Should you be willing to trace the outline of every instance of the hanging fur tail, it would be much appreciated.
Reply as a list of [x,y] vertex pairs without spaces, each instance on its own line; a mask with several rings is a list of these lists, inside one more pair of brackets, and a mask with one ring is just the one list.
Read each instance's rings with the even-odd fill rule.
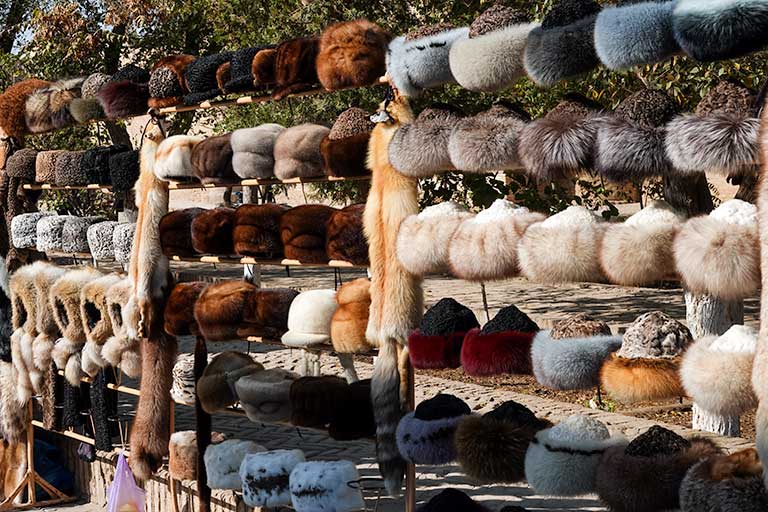
[[[761,115],[760,142],[760,148],[762,160],[762,171],[760,178],[757,203],[760,244],[762,286],[761,293],[760,328],[757,353],[754,361],[753,372],[753,386],[759,400],[759,404],[756,420],[756,443],[763,466],[768,465],[768,175],[768,109],[764,108]],[[768,487],[768,470],[764,474],[766,487]]]

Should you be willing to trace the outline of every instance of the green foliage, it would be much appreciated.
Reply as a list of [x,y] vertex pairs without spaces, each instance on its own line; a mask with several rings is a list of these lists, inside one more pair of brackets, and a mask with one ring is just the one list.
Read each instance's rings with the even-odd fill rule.
[[72,190],[68,191],[45,191],[38,201],[40,210],[55,212],[59,214],[66,214],[78,216],[101,216],[108,220],[116,220],[116,214],[112,197],[99,191],[87,190],[81,190],[77,191]]

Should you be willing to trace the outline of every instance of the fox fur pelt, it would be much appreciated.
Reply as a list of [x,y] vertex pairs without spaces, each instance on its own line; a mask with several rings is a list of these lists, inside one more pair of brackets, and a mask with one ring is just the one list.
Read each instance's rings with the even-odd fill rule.
[[10,444],[22,443],[24,442],[26,430],[28,422],[28,407],[26,407],[26,402],[20,402],[17,393],[17,383],[18,375],[12,363],[3,361],[0,361],[0,402],[0,434],[3,440]]
[[85,78],[75,78],[57,81],[47,87],[39,89],[32,93],[26,101],[26,124],[31,133],[42,133],[74,124],[74,120],[69,111],[69,105],[73,99],[80,97],[80,88]]
[[50,290],[56,280],[66,273],[67,269],[43,262],[36,262],[32,265],[34,268],[34,281],[37,313],[36,326],[37,335],[33,342],[32,350],[34,367],[40,372],[48,372],[51,365],[51,354],[54,344],[61,334],[56,323],[50,299]]
[[83,371],[92,378],[104,367],[108,365],[102,354],[102,347],[109,337],[113,335],[112,324],[107,305],[106,298],[109,288],[120,281],[121,277],[116,274],[109,274],[93,281],[84,286],[81,293],[80,309],[87,341],[82,350],[81,362]]
[[420,278],[407,272],[396,258],[397,233],[401,224],[407,216],[418,213],[417,181],[402,175],[392,167],[389,158],[389,145],[394,134],[402,124],[413,122],[413,115],[406,100],[395,91],[395,99],[382,105],[383,114],[389,116],[389,122],[379,123],[372,132],[369,147],[368,168],[372,170],[372,181],[364,213],[364,230],[368,240],[371,281],[371,305],[366,337],[371,345],[380,347],[372,378],[371,393],[377,429],[377,458],[387,491],[393,495],[400,495],[406,465],[398,451],[395,433],[399,421],[403,414],[400,373],[401,363],[407,362],[407,350],[402,349],[410,332],[418,325],[423,312],[423,292]]
[[336,298],[338,306],[332,317],[330,329],[332,343],[335,350],[340,353],[366,353],[370,351],[371,347],[365,339],[365,333],[367,326],[371,300],[370,295],[370,281],[365,278],[359,278],[342,285],[337,291]]
[[654,359],[648,358],[624,358],[613,354],[603,365],[600,375],[600,381],[603,388],[615,399],[623,403],[632,403],[640,401],[660,400],[683,396],[685,393],[679,376],[680,358],[669,359],[663,358]]
[[619,182],[630,182],[637,183],[649,178],[668,176],[672,170],[666,154],[665,145],[665,127],[644,126],[616,117],[606,117],[600,124],[597,134],[594,159],[595,170],[607,179]]
[[43,375],[34,365],[33,358],[33,341],[37,334],[36,325],[37,308],[34,284],[35,270],[32,265],[27,265],[20,268],[10,276],[10,284],[13,333],[11,337],[12,361],[18,378],[17,392],[19,404],[26,404],[33,394],[40,391]]
[[364,19],[358,20],[336,23],[329,26],[324,30],[319,42],[319,50],[316,61],[316,69],[319,80],[325,89],[330,91],[353,87],[363,87],[374,83],[387,72],[385,58],[386,48],[391,36],[378,26]]
[[45,88],[51,85],[51,82],[41,80],[32,78],[14,84],[7,88],[0,96],[0,127],[6,136],[20,138],[31,132],[26,123],[26,104],[27,100],[36,90]]

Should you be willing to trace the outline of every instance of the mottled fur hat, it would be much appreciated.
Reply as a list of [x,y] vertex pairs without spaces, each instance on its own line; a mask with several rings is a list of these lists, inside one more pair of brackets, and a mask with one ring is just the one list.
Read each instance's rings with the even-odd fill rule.
[[362,493],[359,486],[350,485],[350,482],[359,481],[360,475],[354,463],[347,460],[315,461],[299,463],[292,471],[289,479],[290,485],[292,507],[297,512],[311,512],[323,510],[335,510],[339,512],[349,512],[366,508]]
[[32,213],[27,213],[14,216],[11,220],[11,239],[13,246],[19,249],[33,249],[37,247],[37,222],[44,217],[52,215],[50,212],[34,212]]
[[407,176],[418,178],[429,178],[438,173],[455,170],[448,149],[448,145],[452,131],[457,122],[461,119],[461,115],[452,108],[445,105],[440,105],[425,109],[421,112],[413,123],[400,125],[392,137],[388,149],[388,153],[391,164],[399,172]]
[[105,73],[97,72],[86,77],[81,86],[81,96],[72,100],[69,107],[71,115],[77,123],[83,124],[93,120],[103,118],[105,114],[98,100],[98,93],[103,86],[109,82],[111,77]]
[[242,484],[239,474],[239,470],[243,460],[249,454],[267,451],[264,447],[249,440],[231,439],[215,444],[210,445],[205,449],[204,461],[207,478],[207,484],[211,489],[242,490]]
[[91,225],[104,221],[104,217],[94,216],[86,217],[71,217],[65,223],[62,229],[62,251],[69,254],[84,253],[89,253],[89,247],[87,232]]
[[282,42],[276,49],[274,66],[275,80],[277,87],[272,96],[278,100],[290,94],[307,90],[315,87],[318,83],[318,79],[316,67],[316,60],[319,49],[319,37],[301,37]]
[[191,55],[180,54],[165,57],[156,62],[152,68],[149,83],[149,90],[150,98],[147,105],[151,108],[157,109],[175,106],[182,103],[184,95],[189,92],[184,77],[187,66],[197,59]]
[[129,223],[119,223],[116,227],[113,235],[114,257],[116,262],[125,264],[129,262],[131,255],[134,235],[136,227],[136,223]]
[[82,84],[85,78],[72,78],[57,81],[43,88],[35,90],[26,100],[25,113],[27,127],[31,133],[41,133],[50,131],[74,124],[74,120],[69,111],[69,105],[73,99],[80,97]]
[[274,508],[287,507],[291,505],[289,482],[290,473],[298,464],[305,461],[304,453],[299,449],[287,450],[281,449],[246,455],[240,468],[240,477],[242,481],[243,501],[248,507],[259,507]]
[[194,147],[203,141],[203,137],[198,136],[178,135],[174,135],[165,139],[158,145],[155,157],[154,173],[160,180],[171,181],[176,180],[180,181],[189,180],[193,177],[195,172],[192,163],[192,155]]
[[610,336],[612,333],[610,326],[604,321],[596,319],[585,313],[572,314],[561,320],[556,321],[553,325],[549,335],[556,340],[567,338],[573,338],[597,336]]
[[205,211],[203,208],[188,208],[182,210],[172,211],[163,216],[159,224],[159,231],[160,241],[163,253],[169,257],[174,256],[179,256],[190,257],[196,255],[192,242],[191,225],[195,217]]
[[175,285],[170,294],[166,303],[164,313],[164,328],[166,333],[172,336],[179,336],[196,335],[198,332],[196,321],[194,315],[194,307],[197,300],[208,284],[201,281],[180,283]]
[[236,209],[232,234],[235,253],[241,256],[257,256],[271,258],[280,258],[283,254],[283,246],[281,238],[280,221],[283,213],[291,208],[287,206],[278,204],[263,204],[259,205],[245,204]]
[[194,175],[204,184],[224,184],[238,181],[238,176],[234,173],[232,161],[233,152],[230,143],[231,133],[207,138],[192,147],[191,162]]
[[62,238],[64,226],[69,219],[74,217],[66,215],[50,215],[42,217],[38,220],[36,237],[37,245],[37,250],[41,252],[54,252],[62,250]]
[[279,133],[274,144],[274,174],[279,179],[304,178],[322,176],[324,173],[322,156],[320,150],[322,140],[331,131],[327,127],[315,124],[307,123],[288,128]]
[[235,209],[227,207],[219,207],[203,211],[194,218],[191,224],[191,235],[192,245],[195,251],[201,254],[230,255],[234,253],[233,246],[233,229],[235,214]]
[[359,278],[343,284],[338,290],[336,296],[338,307],[332,317],[330,326],[331,340],[335,351],[342,353],[366,353],[371,350],[371,346],[367,341],[365,336],[368,320],[371,300],[370,293],[370,280],[366,278]]
[[97,260],[110,260],[114,258],[114,231],[118,223],[115,221],[103,221],[92,224],[88,228],[86,234],[89,250],[93,258]]
[[299,378],[298,374],[282,369],[268,369],[248,375],[239,379],[235,383],[235,388],[238,399],[249,420],[256,422],[266,422],[289,421],[291,414],[290,389],[295,380]]
[[39,151],[36,159],[35,180],[38,183],[55,184],[56,176],[55,170],[56,166],[56,160],[59,155],[66,151],[64,150],[51,150],[47,151]]
[[301,205],[284,212],[280,218],[280,232],[286,258],[297,260],[303,263],[325,263],[329,261],[326,249],[326,236],[328,221],[337,209],[324,205]]
[[329,176],[341,177],[358,176],[369,174],[366,161],[368,150],[368,143],[374,124],[370,121],[369,114],[361,108],[353,107],[342,112],[334,123],[330,131],[323,139],[320,146],[325,172]]
[[38,151],[32,148],[22,148],[12,153],[7,159],[5,165],[5,174],[9,177],[17,178],[21,181],[27,183],[31,183],[35,181],[36,169],[36,162]]
[[197,395],[203,410],[210,414],[213,414],[235,404],[238,398],[235,393],[234,385],[237,380],[247,375],[264,370],[263,365],[257,362],[249,355],[239,352],[227,351],[218,354],[209,362],[198,381],[196,387]]
[[410,361],[415,368],[428,369],[458,368],[461,364],[460,358],[463,341],[466,334],[471,330],[480,326],[474,313],[470,309],[451,298],[443,298],[426,311],[418,328],[410,334],[408,340]]
[[14,84],[8,87],[0,96],[0,128],[7,136],[18,138],[30,133],[30,129],[27,125],[26,118],[26,103],[28,99],[33,93],[39,89],[43,89],[51,85],[51,82],[40,80],[35,78],[31,78]]
[[232,52],[222,52],[200,57],[193,61],[188,63],[184,71],[184,75],[185,83],[189,92],[184,95],[183,103],[187,105],[194,105],[210,99],[214,98],[222,93],[217,82],[217,71],[219,67],[230,60],[233,54]]
[[329,260],[343,261],[358,265],[368,265],[368,244],[363,229],[363,215],[365,204],[360,203],[351,205],[333,212],[328,221],[326,235],[326,252]]
[[269,178],[274,176],[274,148],[278,135],[286,129],[278,124],[268,123],[252,128],[239,129],[232,132],[230,143],[233,151],[232,162],[234,172],[242,179],[263,178]]
[[377,25],[365,19],[330,24],[323,32],[319,42],[319,49],[316,61],[316,68],[319,81],[325,89],[330,91],[353,87],[362,87],[376,83],[379,78],[385,74],[386,69],[385,54],[391,36]]
[[400,420],[396,432],[398,448],[403,457],[412,463],[434,465],[450,463],[456,459],[456,451],[453,438],[457,426],[461,418],[471,413],[469,406],[463,401],[455,396],[447,394],[438,394],[432,398],[421,402],[414,411],[407,414]]

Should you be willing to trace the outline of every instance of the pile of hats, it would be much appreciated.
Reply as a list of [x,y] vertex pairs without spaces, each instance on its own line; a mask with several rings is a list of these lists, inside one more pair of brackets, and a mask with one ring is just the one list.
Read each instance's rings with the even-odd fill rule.
[[363,230],[363,204],[355,204],[339,209],[324,205],[304,205],[292,208],[283,205],[269,204],[256,205],[246,204],[236,209],[225,207],[211,209],[191,208],[170,212],[163,217],[159,225],[162,250],[168,256],[193,257],[200,254],[233,255],[272,259],[286,258],[308,264],[326,264],[330,261],[343,261],[362,266],[368,264],[368,246]]

